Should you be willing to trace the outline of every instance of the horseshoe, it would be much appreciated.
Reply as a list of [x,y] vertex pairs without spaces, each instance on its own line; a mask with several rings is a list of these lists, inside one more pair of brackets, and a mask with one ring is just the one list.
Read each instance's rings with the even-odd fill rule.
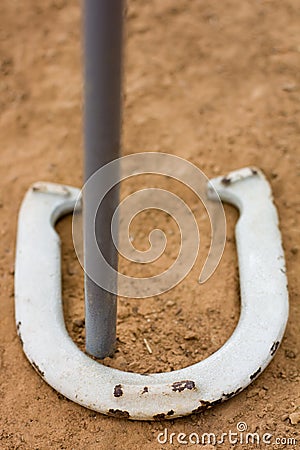
[[55,222],[63,215],[73,210],[79,191],[72,187],[48,183],[36,183],[28,191],[23,201],[19,216],[16,255],[15,294],[15,311],[17,330],[26,356],[34,368],[47,383],[64,396],[85,407],[111,416],[141,420],[170,419],[202,411],[226,400],[240,392],[261,374],[273,357],[282,339],[288,316],[288,294],[284,255],[282,247],[277,215],[269,185],[261,171],[253,168],[245,168],[210,181],[208,191],[210,196],[215,195],[212,186],[216,189],[221,199],[234,205],[240,210],[240,216],[235,231],[239,265],[241,304],[240,318],[234,333],[220,349],[204,360],[183,369],[170,372],[145,375],[126,372],[107,367],[90,358],[77,347],[68,334],[64,323],[61,292],[61,273],[60,240],[54,229]]

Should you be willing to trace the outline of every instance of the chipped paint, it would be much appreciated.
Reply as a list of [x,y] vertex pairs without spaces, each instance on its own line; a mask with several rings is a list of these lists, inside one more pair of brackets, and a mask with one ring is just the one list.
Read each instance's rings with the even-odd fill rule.
[[182,380],[184,381],[174,382],[172,385],[172,390],[175,392],[181,392],[185,390],[185,389],[190,390],[195,389],[195,385],[194,381],[188,380]]
[[225,393],[222,395],[226,398],[224,399],[229,399],[236,395],[244,389],[241,387],[236,390],[230,393],[226,394]]
[[20,341],[22,348],[24,345],[24,344],[21,334],[21,332],[18,332],[19,341]]
[[119,384],[115,386],[114,389],[114,393],[113,393],[115,397],[121,397],[123,394],[122,386],[123,385]]
[[19,322],[21,321],[17,322],[16,326],[17,330],[17,335],[18,335],[22,348],[24,345],[24,344],[21,334],[21,329],[20,331],[21,326],[21,322]]
[[129,418],[130,416],[128,411],[116,409],[109,409],[108,413],[107,414],[117,418]]
[[259,175],[259,171],[257,168],[253,167],[247,167],[237,171],[229,172],[226,176],[220,178],[222,179],[220,180],[223,186],[229,186],[233,183],[247,179],[247,178]]
[[69,191],[68,187],[65,186],[52,183],[41,182],[37,182],[33,184],[32,189],[33,192],[37,192],[43,194],[49,194],[67,197],[71,195],[70,191]]
[[31,363],[34,368],[41,377],[44,378],[44,373],[34,361],[31,361]]
[[272,355],[273,357],[276,352],[280,344],[280,343],[281,342],[277,341],[275,342],[274,342],[270,350],[271,357]]
[[230,185],[231,183],[231,179],[227,177],[223,177],[225,178],[222,178],[221,182],[226,186]]
[[192,410],[193,415],[194,413],[196,414],[201,413],[209,408],[210,404],[209,402],[205,401],[200,401],[200,406],[199,406],[196,408]]
[[261,372],[261,366],[258,370],[251,375],[250,376],[250,380],[254,380]]
[[210,402],[209,403],[208,407],[212,407],[217,405],[223,402],[224,400],[224,398],[220,398],[214,401]]

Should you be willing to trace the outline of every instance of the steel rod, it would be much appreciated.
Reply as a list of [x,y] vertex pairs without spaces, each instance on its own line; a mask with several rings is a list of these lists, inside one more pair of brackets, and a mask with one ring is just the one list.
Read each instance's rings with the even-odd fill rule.
[[[85,182],[96,171],[107,163],[119,157],[120,153],[121,103],[123,14],[123,0],[84,0],[84,57],[85,61],[84,116],[84,148]],[[88,266],[93,263],[96,249],[94,248],[93,241],[87,230],[94,219],[94,210],[95,201],[101,191],[101,177],[97,182],[97,192],[85,192],[83,202],[85,277],[85,314],[86,336],[86,349],[89,354],[99,358],[103,358],[113,353],[116,339],[116,325],[117,303],[116,295],[103,289],[88,276]],[[107,196],[103,201],[96,217],[95,226],[95,234],[101,251],[110,265],[117,269],[117,252],[112,240],[110,225],[113,212],[118,203],[119,197],[119,191],[117,186]],[[110,282],[115,286],[118,279],[114,279]],[[99,273],[103,269],[99,264]]]

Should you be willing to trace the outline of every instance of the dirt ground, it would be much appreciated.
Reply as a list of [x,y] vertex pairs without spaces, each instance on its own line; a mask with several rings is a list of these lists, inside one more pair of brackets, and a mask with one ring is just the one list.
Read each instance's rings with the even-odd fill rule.
[[[284,438],[300,439],[298,418],[300,409],[299,368],[299,231],[300,67],[299,0],[238,1],[166,0],[128,0],[126,44],[123,154],[145,151],[166,152],[183,157],[194,163],[210,177],[248,165],[258,166],[265,172],[271,184],[279,214],[287,265],[290,299],[290,318],[284,339],[273,361],[257,380],[238,396],[202,414],[166,422],[133,422],[104,416],[85,409],[59,395],[43,381],[27,362],[16,334],[14,319],[14,252],[18,209],[25,192],[33,181],[42,180],[82,186],[82,122],[81,11],[79,2],[68,0],[1,0],[0,5],[0,139],[1,143],[0,194],[1,235],[0,248],[1,311],[0,325],[0,449],[7,449],[166,449],[181,448],[180,443],[158,444],[157,435],[168,427],[168,433],[222,433],[235,430],[238,422],[245,422],[251,432],[270,433],[281,441],[270,445],[260,444],[259,448],[296,449],[296,443],[285,444]],[[185,280],[170,292],[148,300],[120,300],[118,320],[118,342],[116,355],[103,363],[123,370],[149,372],[173,370],[201,360],[219,348],[231,334],[239,318],[239,287],[234,234],[237,212],[231,207],[225,206],[228,225],[226,249],[221,264],[211,279],[201,287],[196,281],[209,244],[208,227],[197,202],[190,192],[183,190],[182,194],[194,211],[202,233],[203,243],[196,266]],[[64,308],[68,330],[77,344],[83,349],[84,339],[82,270],[73,251],[70,216],[57,225],[62,239]],[[135,224],[135,244],[142,249],[149,230],[158,225],[171,235],[167,256],[172,258],[177,247],[173,226],[164,215],[151,212],[142,216]],[[126,183],[122,188],[123,196],[150,182],[148,177]],[[234,445],[227,442],[214,447],[249,449],[258,447],[244,444]],[[164,187],[179,193],[179,187],[164,179]],[[136,270],[122,260],[120,264],[122,271]],[[146,350],[145,337],[152,350],[152,355]]]

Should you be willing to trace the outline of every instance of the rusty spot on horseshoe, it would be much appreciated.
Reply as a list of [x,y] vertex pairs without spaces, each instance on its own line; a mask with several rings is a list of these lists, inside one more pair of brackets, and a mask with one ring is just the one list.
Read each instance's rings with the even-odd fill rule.
[[212,402],[209,402],[208,407],[212,407],[219,404],[223,402],[225,400],[222,398],[220,398]]
[[165,414],[163,413],[159,413],[161,414],[157,414],[153,416],[153,419],[156,420],[161,420],[165,419]]
[[121,397],[123,394],[123,392],[121,384],[119,384],[115,386],[114,389],[114,396],[117,397]]
[[250,379],[253,380],[259,375],[261,371],[261,366],[258,370],[251,375],[250,374]]
[[22,348],[24,345],[21,335],[20,331],[18,334],[18,335]]
[[226,399],[229,399],[239,393],[243,388],[241,387],[242,388],[238,388],[237,390],[227,394],[223,393],[225,394],[223,394]]
[[44,378],[44,373],[34,361],[31,361],[31,363],[32,365],[42,378]]
[[119,418],[129,418],[130,416],[128,411],[124,411],[117,409],[109,409],[108,414],[114,417]]
[[273,346],[272,344],[270,351],[272,357],[276,352],[280,344],[280,343],[281,342],[277,341],[273,343]]
[[21,328],[21,324],[20,320],[17,324],[17,334],[19,338],[20,342],[23,348],[24,344],[21,336],[20,326]]
[[224,184],[226,186],[230,185],[231,183],[231,179],[228,177],[223,177],[221,181],[223,185]]
[[189,380],[182,380],[184,381],[174,382],[172,385],[172,390],[175,392],[181,392],[185,390],[186,389],[190,390],[195,389],[195,384],[193,381]]
[[209,408],[210,403],[206,401],[201,401],[200,404],[201,402],[200,406],[193,410],[192,409],[192,413],[200,413],[204,411]]

